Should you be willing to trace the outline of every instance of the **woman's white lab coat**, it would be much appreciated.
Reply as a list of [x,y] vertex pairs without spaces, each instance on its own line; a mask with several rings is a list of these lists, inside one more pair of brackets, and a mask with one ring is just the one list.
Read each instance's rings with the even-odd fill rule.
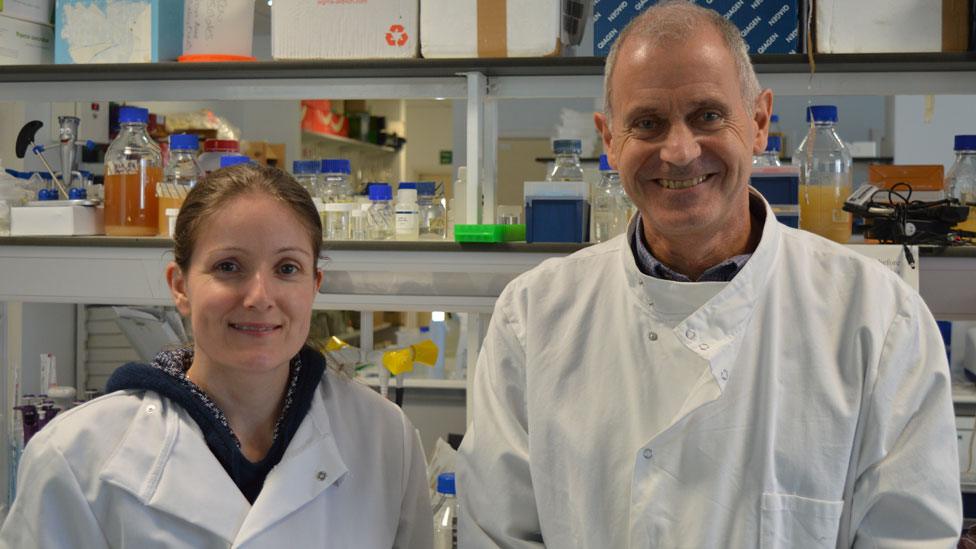
[[39,432],[26,447],[18,477],[18,496],[0,533],[0,546],[20,549],[32,547],[55,548],[261,548],[308,547],[429,549],[432,543],[432,520],[424,455],[414,428],[399,409],[364,386],[327,371],[310,408],[279,464],[271,470],[254,505],[249,504],[206,445],[197,423],[181,408],[153,392],[119,391],[70,410]]

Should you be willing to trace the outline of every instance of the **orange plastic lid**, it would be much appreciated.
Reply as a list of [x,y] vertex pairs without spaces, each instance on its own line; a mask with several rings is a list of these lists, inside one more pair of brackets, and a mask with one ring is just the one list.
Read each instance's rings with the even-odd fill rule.
[[199,62],[239,62],[256,61],[256,58],[252,56],[246,56],[219,54],[195,54],[191,55],[183,55],[177,58],[178,62],[186,63]]

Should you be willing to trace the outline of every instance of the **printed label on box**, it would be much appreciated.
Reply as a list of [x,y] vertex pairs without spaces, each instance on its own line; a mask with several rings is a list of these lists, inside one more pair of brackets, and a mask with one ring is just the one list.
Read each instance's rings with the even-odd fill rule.
[[[738,26],[751,54],[775,53],[779,54],[796,53],[800,50],[799,15],[796,0],[693,0],[693,2],[719,12]],[[606,56],[615,40],[631,20],[646,9],[655,4],[657,0],[594,0],[594,55]]]

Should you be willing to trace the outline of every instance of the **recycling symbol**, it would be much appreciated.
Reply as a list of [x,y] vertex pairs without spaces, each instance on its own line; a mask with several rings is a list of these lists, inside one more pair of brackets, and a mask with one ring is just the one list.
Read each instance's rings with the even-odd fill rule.
[[399,24],[394,24],[390,26],[389,30],[386,34],[386,41],[389,46],[394,46],[401,47],[405,45],[409,38],[403,26]]

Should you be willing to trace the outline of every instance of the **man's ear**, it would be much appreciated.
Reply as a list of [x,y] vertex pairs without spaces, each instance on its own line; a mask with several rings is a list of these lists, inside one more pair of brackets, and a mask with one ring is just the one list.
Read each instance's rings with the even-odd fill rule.
[[596,128],[602,139],[604,152],[607,156],[608,161],[611,167],[616,167],[615,152],[612,145],[612,134],[610,124],[610,120],[604,113],[598,112],[594,112],[594,121]]
[[754,119],[757,129],[756,137],[754,143],[753,154],[758,155],[765,152],[770,127],[773,104],[773,92],[769,89],[764,89],[756,99]]
[[190,311],[189,297],[187,291],[187,284],[186,277],[178,265],[174,262],[170,262],[167,266],[166,271],[166,278],[175,306],[179,313],[185,317],[189,317]]

